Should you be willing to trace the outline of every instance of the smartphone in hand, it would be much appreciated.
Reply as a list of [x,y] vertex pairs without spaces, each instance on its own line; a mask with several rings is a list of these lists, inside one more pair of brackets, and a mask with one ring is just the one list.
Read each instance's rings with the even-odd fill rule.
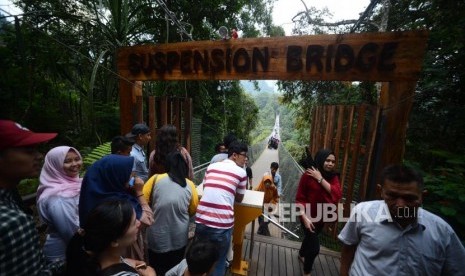
[[133,187],[135,182],[135,177],[134,176],[130,178],[129,183],[129,187]]

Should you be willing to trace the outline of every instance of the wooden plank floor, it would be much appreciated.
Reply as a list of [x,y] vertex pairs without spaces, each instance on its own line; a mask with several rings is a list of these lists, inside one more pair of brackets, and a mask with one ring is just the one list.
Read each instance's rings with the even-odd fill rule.
[[[253,252],[250,260],[249,258],[250,246],[252,245],[250,238],[250,234],[246,234],[243,246],[243,258],[249,262],[249,271],[248,276],[282,276],[303,275],[303,265],[298,258],[298,251],[300,247],[300,243],[283,239],[258,235],[254,235]],[[340,259],[340,253],[321,248],[320,253],[315,261],[312,273],[312,276],[335,276],[339,275]]]
[[[270,232],[271,237],[282,238],[282,233],[283,231],[272,223],[269,223],[268,228]],[[250,223],[246,226],[245,231],[245,233],[250,233],[252,228],[252,223]],[[258,220],[257,218],[254,222],[255,223],[254,230],[255,228],[255,233],[257,233],[259,225]]]

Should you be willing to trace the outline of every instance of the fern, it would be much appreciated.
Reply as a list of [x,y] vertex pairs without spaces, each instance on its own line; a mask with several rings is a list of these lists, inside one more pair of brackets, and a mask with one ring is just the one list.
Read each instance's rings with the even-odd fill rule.
[[96,161],[102,158],[102,157],[111,153],[111,142],[107,142],[100,145],[95,148],[83,159],[84,171],[91,165]]

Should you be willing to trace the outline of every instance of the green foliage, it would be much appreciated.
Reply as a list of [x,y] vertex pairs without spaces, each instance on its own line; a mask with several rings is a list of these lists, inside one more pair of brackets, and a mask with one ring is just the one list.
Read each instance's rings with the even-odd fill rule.
[[440,159],[443,163],[425,174],[425,187],[428,193],[424,198],[424,207],[429,210],[439,215],[449,222],[461,239],[465,241],[465,156],[441,150],[431,151],[432,155]]
[[410,28],[419,28],[425,26],[430,30],[430,36],[427,46],[427,51],[423,67],[422,76],[418,84],[415,102],[411,116],[406,154],[407,158],[417,160],[428,170],[438,165],[436,156],[430,154],[431,150],[436,149],[465,154],[463,146],[465,139],[465,62],[465,35],[463,31],[465,27],[465,20],[463,16],[465,12],[465,4],[461,2],[449,1],[413,1],[409,6],[401,1],[393,5],[392,11],[393,17],[391,24],[393,29],[398,29],[406,25]]
[[98,160],[107,155],[111,153],[111,142],[107,142],[100,145],[95,148],[88,154],[84,157],[83,162],[84,167],[83,171],[84,171],[91,165]]
[[297,158],[294,157],[298,157],[302,156],[303,150],[302,146],[298,144],[295,140],[288,140],[284,142],[283,143],[283,144],[290,155],[293,156],[296,160],[300,160]]
[[260,111],[258,115],[258,121],[255,128],[252,131],[251,136],[254,137],[252,144],[262,141],[270,135],[274,125],[276,116],[279,112],[278,95],[273,93],[267,93],[262,91],[258,93],[254,93],[253,100],[254,98],[255,103]]
[[36,193],[37,190],[39,185],[39,180],[38,178],[35,178],[31,179],[23,179],[17,187],[19,194],[22,196],[28,195]]
[[[18,21],[19,30],[12,24],[2,20],[0,39],[5,46],[0,48],[0,117],[11,118],[31,127],[40,126],[39,129],[60,132],[56,143],[73,145],[80,149],[87,145],[91,147],[109,139],[119,132],[118,74],[116,68],[116,52],[119,47],[131,45],[185,41],[189,38],[184,34],[180,34],[178,25],[166,20],[165,13],[161,6],[149,1],[118,1],[46,0],[40,1],[18,0],[14,2],[26,13]],[[145,82],[143,93],[147,95],[180,95],[194,98],[194,116],[202,119],[209,130],[205,132],[207,138],[201,150],[202,154],[210,155],[208,151],[214,143],[220,141],[226,132],[234,131],[246,141],[250,140],[249,131],[255,124],[254,116],[258,112],[250,98],[240,96],[236,84],[226,85],[227,100],[223,109],[223,93],[217,93],[218,81],[190,81],[168,82]],[[216,32],[222,24],[229,29],[236,28],[247,37],[260,36],[271,32],[271,0],[255,0],[225,1],[221,0],[201,1],[182,0],[175,2],[166,2],[167,7],[192,35],[194,40],[218,39]]]

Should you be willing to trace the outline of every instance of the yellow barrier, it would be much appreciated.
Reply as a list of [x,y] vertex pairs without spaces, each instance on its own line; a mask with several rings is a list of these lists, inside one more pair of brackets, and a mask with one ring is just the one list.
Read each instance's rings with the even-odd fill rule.
[[242,249],[244,238],[244,233],[246,225],[253,221],[262,214],[262,209],[264,197],[264,192],[253,191],[247,190],[244,197],[243,201],[240,203],[236,203],[234,207],[234,218],[235,216],[233,235],[233,248],[234,254],[233,261],[231,267],[231,273],[238,275],[247,275],[248,266],[248,262],[243,260],[242,253]]

